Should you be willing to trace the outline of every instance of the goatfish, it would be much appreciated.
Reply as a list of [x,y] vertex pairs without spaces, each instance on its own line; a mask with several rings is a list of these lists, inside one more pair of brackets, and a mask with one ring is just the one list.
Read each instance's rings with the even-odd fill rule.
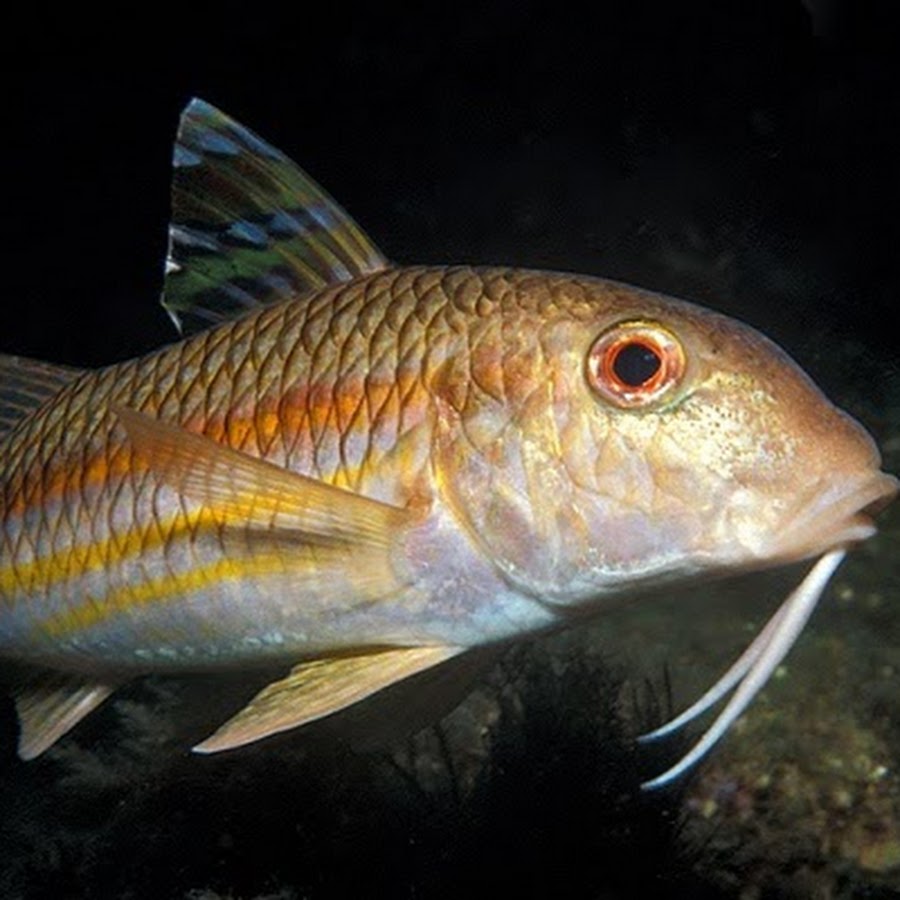
[[342,209],[284,154],[207,103],[194,99],[182,114],[173,155],[172,221],[162,303],[181,333],[181,340],[139,358],[90,372],[12,356],[0,357],[0,659],[11,667],[23,760],[39,756],[123,684],[143,674],[281,667],[281,675],[194,750],[207,753],[234,748],[335,713],[405,679],[530,634],[562,628],[623,600],[673,585],[811,560],[811,568],[737,662],[699,701],[646,739],[668,735],[732,695],[690,753],[645,787],[668,784],[700,759],[739,716],[788,652],[848,548],[874,534],[872,515],[898,492],[869,434],[832,404],[781,349],[747,325],[696,305],[597,277],[497,267],[392,265]]

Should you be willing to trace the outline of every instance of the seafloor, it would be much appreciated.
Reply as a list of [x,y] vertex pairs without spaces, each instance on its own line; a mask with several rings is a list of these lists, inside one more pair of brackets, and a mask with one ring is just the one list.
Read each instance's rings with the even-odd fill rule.
[[[155,302],[164,239],[168,147],[176,109],[191,93],[201,93],[295,155],[360,222],[393,260],[498,263],[601,274],[692,299],[748,321],[781,343],[880,442],[888,471],[900,474],[900,379],[896,324],[897,175],[896,39],[862,3],[714,3],[613,4],[594,22],[560,4],[487,4],[469,17],[448,3],[442,28],[366,3],[353,13],[335,3],[333,26],[297,29],[256,11],[203,17],[216,49],[203,52],[196,34],[171,18],[146,76],[112,64],[95,79],[66,62],[54,72],[50,23],[35,24],[33,68],[11,79],[6,130],[25,139],[0,141],[7,186],[2,349],[87,367],[145,351],[173,336]],[[685,742],[636,747],[635,738],[699,695],[733,660],[798,577],[798,571],[760,575],[632,604],[579,629],[513,648],[442,723],[413,737],[360,751],[357,736],[381,729],[379,720],[315,727],[212,758],[188,752],[266,681],[146,679],[123,690],[45,756],[29,765],[16,760],[13,706],[0,692],[0,900],[322,900],[326,898],[556,897],[575,898],[887,898],[900,896],[900,514],[899,501],[881,515],[879,535],[852,552],[781,670],[698,771],[669,791],[644,796],[637,786],[677,758]],[[815,34],[805,8],[842,8],[853,29]],[[56,27],[82,58],[98,49]],[[249,59],[244,34],[266,38]],[[434,43],[458,26],[462,40]]]

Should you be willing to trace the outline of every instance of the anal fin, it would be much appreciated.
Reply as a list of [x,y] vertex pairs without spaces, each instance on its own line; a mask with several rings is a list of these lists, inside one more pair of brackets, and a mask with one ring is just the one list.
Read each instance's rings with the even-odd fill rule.
[[267,686],[243,709],[208,738],[193,748],[197,752],[210,753],[234,748],[321,718],[356,703],[393,684],[446,661],[462,652],[462,648],[444,646],[379,649],[353,656],[343,656],[309,661],[294,667],[288,676]]
[[90,681],[79,677],[56,673],[43,673],[30,679],[13,690],[13,696],[20,723],[18,754],[23,760],[31,760],[43,753],[107,698],[120,685]]

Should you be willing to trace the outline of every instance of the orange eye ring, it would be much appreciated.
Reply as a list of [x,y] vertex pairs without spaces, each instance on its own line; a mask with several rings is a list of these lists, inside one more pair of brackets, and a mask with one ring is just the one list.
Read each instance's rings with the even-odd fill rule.
[[685,355],[681,344],[672,333],[661,326],[650,322],[632,321],[617,324],[600,335],[593,344],[587,356],[587,379],[592,389],[605,400],[622,409],[638,409],[654,403],[672,391],[682,380],[686,366]]

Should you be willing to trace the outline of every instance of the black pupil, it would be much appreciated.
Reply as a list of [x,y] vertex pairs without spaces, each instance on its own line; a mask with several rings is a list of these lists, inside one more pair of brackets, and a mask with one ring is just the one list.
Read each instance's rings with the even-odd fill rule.
[[616,355],[612,367],[615,374],[622,383],[630,387],[640,387],[652,378],[658,371],[661,365],[661,360],[658,354],[643,343],[633,342],[622,347]]

